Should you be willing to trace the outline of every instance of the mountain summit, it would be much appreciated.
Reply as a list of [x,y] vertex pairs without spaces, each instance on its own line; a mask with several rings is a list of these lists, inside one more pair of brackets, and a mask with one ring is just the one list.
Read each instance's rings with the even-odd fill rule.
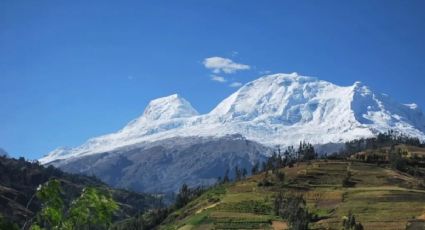
[[145,110],[142,117],[149,120],[164,120],[176,118],[181,118],[190,117],[198,115],[198,113],[191,105],[188,101],[181,97],[177,93],[169,96],[156,99],[151,101]]
[[41,163],[45,164],[53,161],[70,159],[109,151],[134,145],[140,145],[170,138],[195,136],[200,137],[221,137],[233,134],[240,134],[249,140],[255,141],[268,146],[280,145],[284,146],[293,145],[305,140],[315,144],[338,143],[364,137],[370,137],[376,134],[390,129],[425,140],[425,117],[422,111],[414,104],[399,104],[386,95],[375,93],[359,81],[350,86],[338,86],[329,82],[310,77],[301,76],[296,73],[291,74],[275,74],[262,77],[246,84],[219,104],[209,113],[200,115],[186,100],[176,94],[151,101],[145,110],[142,116],[134,120],[118,132],[91,139],[77,148],[65,149],[56,150],[40,159]]

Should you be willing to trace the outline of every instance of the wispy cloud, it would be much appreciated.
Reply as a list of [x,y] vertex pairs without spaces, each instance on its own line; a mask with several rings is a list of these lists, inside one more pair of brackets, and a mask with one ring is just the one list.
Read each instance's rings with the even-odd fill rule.
[[237,63],[230,59],[216,56],[217,57],[211,57],[204,59],[203,63],[205,67],[206,68],[212,70],[215,74],[222,73],[229,74],[234,73],[238,71],[244,70],[248,70],[251,68],[250,66],[245,64]]
[[222,83],[228,82],[227,81],[224,77],[216,75],[211,75],[211,80]]
[[240,82],[234,82],[228,85],[231,87],[236,88],[242,86],[242,83]]

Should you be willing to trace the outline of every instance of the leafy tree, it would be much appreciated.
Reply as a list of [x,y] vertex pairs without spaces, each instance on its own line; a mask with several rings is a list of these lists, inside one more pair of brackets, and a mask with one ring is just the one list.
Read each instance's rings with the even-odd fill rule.
[[113,200],[109,193],[102,193],[102,192],[93,187],[86,187],[83,191],[80,197],[73,201],[71,206],[68,212],[68,217],[66,221],[66,224],[74,228],[79,229],[91,229],[95,227],[99,229],[107,229],[112,222],[112,215],[118,208],[117,204]]
[[[43,226],[49,229],[59,229],[63,228],[64,201],[61,196],[62,192],[61,190],[60,181],[56,179],[54,179],[47,182],[43,185],[38,187],[36,194],[36,196],[43,204],[42,209],[38,215],[37,219],[41,226]],[[32,229],[43,229],[37,225],[33,225]]]
[[108,192],[103,192],[93,187],[84,188],[80,196],[70,204],[69,210],[65,210],[65,204],[62,198],[62,191],[59,180],[54,179],[47,182],[38,188],[36,195],[38,199],[42,202],[42,210],[37,214],[37,218],[35,222],[31,227],[32,230],[51,229],[82,229],[108,229],[112,221],[112,214],[119,208]]

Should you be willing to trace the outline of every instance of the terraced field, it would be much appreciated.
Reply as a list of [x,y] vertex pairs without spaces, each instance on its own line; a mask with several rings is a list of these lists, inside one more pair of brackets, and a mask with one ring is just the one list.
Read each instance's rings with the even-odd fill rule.
[[[276,193],[281,192],[295,194],[302,194],[306,200],[309,211],[317,216],[317,221],[310,224],[310,229],[342,229],[342,219],[350,210],[366,229],[381,229],[388,230],[405,229],[408,225],[413,229],[425,229],[425,192],[422,181],[402,173],[380,166],[358,162],[338,161],[314,161],[310,163],[302,163],[291,168],[281,169],[286,174],[284,182],[280,182],[269,172],[269,179],[273,181],[273,186],[259,187],[258,183],[265,177],[264,173],[250,177],[242,181],[215,187],[170,216],[169,216],[160,229],[285,229],[287,226],[284,220],[273,214],[273,203]],[[351,175],[352,187],[342,187],[342,181],[349,171]]]

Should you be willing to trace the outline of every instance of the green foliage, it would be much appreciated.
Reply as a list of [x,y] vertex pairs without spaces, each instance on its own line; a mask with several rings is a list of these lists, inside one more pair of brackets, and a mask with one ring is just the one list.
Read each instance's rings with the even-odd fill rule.
[[71,202],[67,211],[62,197],[62,190],[59,181],[55,179],[49,181],[38,188],[36,196],[42,203],[42,210],[38,213],[36,222],[31,227],[32,230],[50,229],[108,229],[108,228],[112,221],[112,215],[118,208],[118,206],[112,198],[110,194],[106,192],[102,192],[94,187],[88,187],[83,190],[79,198]]
[[40,186],[37,190],[36,196],[43,204],[42,210],[40,212],[38,218],[47,227],[53,229],[60,229],[62,226],[64,207],[64,203],[61,197],[61,193],[62,193],[60,185],[60,181],[54,179],[47,182],[42,186]]
[[96,226],[102,228],[107,229],[112,222],[112,216],[114,212],[118,209],[118,205],[117,205],[109,194],[105,192],[102,192],[93,187],[89,187],[84,189],[80,197],[74,201],[72,203],[68,213],[68,218],[66,223],[74,228],[80,229],[84,229],[84,227]]

